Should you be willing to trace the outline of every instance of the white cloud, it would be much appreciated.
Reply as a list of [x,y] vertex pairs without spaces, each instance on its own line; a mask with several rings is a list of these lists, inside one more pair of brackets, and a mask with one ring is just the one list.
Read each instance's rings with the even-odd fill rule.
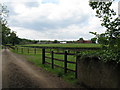
[[[9,23],[12,29],[12,30],[16,30],[18,35],[23,38],[38,39],[48,39],[69,40],[67,39],[73,40],[82,37],[86,39],[89,39],[94,36],[89,34],[90,31],[95,31],[99,33],[101,33],[105,31],[105,28],[101,27],[100,22],[100,20],[96,17],[95,16],[95,11],[93,11],[89,5],[89,0],[82,0],[84,1],[76,0],[59,0],[59,3],[42,3],[43,0],[36,0],[35,2],[39,3],[38,4],[38,6],[33,6],[35,7],[29,6],[28,7],[26,3],[31,2],[33,1],[24,0],[19,2],[17,2],[14,0],[13,1],[9,2],[9,7],[10,5],[15,14],[10,16],[9,19]],[[113,6],[117,4],[116,2],[112,7],[116,9],[117,7],[115,6]],[[37,27],[39,29],[37,29],[33,27]],[[29,26],[29,28],[27,27],[25,26]],[[56,28],[52,28],[55,27],[56,25]],[[41,27],[43,28],[40,28]]]
[[35,40],[36,39],[40,40],[38,39],[48,39],[50,38],[45,35],[45,34],[38,31],[37,31],[30,29],[32,30],[20,27],[9,27],[13,30],[16,31],[18,36],[21,38],[25,38]]

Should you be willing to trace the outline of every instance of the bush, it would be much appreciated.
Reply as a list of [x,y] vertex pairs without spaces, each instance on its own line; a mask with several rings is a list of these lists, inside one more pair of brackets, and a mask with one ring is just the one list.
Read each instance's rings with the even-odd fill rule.
[[100,60],[104,62],[111,62],[120,63],[120,50],[99,50],[95,51],[84,51],[79,53],[78,55],[81,56],[81,60],[82,59],[86,57],[93,58],[91,57],[96,57]]

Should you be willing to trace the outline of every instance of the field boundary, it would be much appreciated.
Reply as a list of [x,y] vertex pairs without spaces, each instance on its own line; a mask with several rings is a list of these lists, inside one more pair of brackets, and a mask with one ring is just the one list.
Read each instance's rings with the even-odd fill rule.
[[[78,59],[79,56],[76,54],[79,53],[81,51],[95,50],[99,50],[102,48],[95,48],[97,47],[93,48],[90,48],[86,47],[88,48],[78,47],[80,48],[76,47],[78,48],[72,47],[48,47],[34,46],[13,46],[15,47],[9,46],[10,48],[13,47],[11,48],[18,52],[21,51],[19,52],[24,53],[24,48],[28,48],[26,50],[28,51],[25,51],[29,54],[30,54],[30,50],[32,47],[33,51],[32,53],[34,54],[38,53],[36,51],[37,48],[40,48],[42,51],[41,55],[42,53],[42,63],[40,64],[50,64],[52,69],[54,69],[54,67],[58,67],[62,69],[64,69],[64,71],[65,75],[68,71],[74,72],[75,74],[75,78],[79,77],[78,76],[77,73],[78,73],[77,69]],[[68,55],[73,56],[74,54],[75,58],[75,61],[68,61]],[[54,57],[55,54],[62,55],[64,55],[64,59],[59,59]],[[74,70],[73,70],[69,68],[68,67],[68,63],[71,64],[75,64],[74,68],[76,69]],[[56,61],[63,62],[64,64],[63,66],[57,65],[53,62]],[[51,57],[46,56],[46,53],[50,54]],[[58,51],[60,50],[64,51],[62,53]],[[50,62],[49,62],[45,59],[50,59]],[[45,51],[49,49],[51,51]],[[54,52],[54,50],[57,50],[57,52]],[[75,52],[73,53],[69,52],[71,51]]]
[[[63,53],[55,53],[54,51],[48,52],[45,51],[45,49],[42,49],[42,64],[51,64],[51,68],[54,69],[54,67],[58,67],[62,69],[64,69],[64,73],[67,73],[67,71],[75,72],[75,78],[77,78],[77,60],[76,58],[76,62],[70,61],[69,62],[67,56],[70,55],[75,55],[77,54],[69,53],[66,51]],[[64,60],[60,59],[54,58],[54,54],[57,54],[64,55]],[[69,69],[67,64],[69,63],[70,64],[75,64],[75,70]],[[55,60],[61,62],[62,62],[64,63],[64,67],[60,66],[61,65],[56,65],[54,62]],[[51,59],[51,63],[46,61],[46,58]],[[46,53],[50,53],[51,55],[51,57],[46,56]],[[76,57],[77,59],[77,56]]]
[[41,46],[16,46],[19,47],[23,47],[36,48],[40,48],[44,49],[42,48],[47,49],[58,49],[69,50],[73,50],[78,51],[81,50],[79,51],[88,50],[97,50],[102,48],[96,47],[92,48],[94,47],[53,47]]

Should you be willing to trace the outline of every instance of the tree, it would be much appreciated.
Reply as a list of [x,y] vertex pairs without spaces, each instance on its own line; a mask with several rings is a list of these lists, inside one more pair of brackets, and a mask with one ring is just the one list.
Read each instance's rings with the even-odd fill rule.
[[2,39],[2,43],[3,45],[7,44],[11,44],[14,45],[19,43],[20,41],[21,40],[17,37],[16,32],[12,31],[11,30],[7,25],[7,20],[6,19],[8,15],[8,13],[7,6],[0,4],[0,26],[1,24],[0,28],[1,26],[0,31],[2,32],[0,32],[2,35],[1,34]]
[[96,43],[97,38],[91,38],[92,43]]
[[53,43],[59,43],[59,41],[55,40],[54,39]]
[[16,34],[17,33],[13,31],[9,34],[11,35],[7,38],[9,38],[9,42],[8,43],[12,44],[14,47],[15,44],[19,44],[20,41]]
[[108,42],[108,37],[106,37],[104,33],[100,34],[97,34],[97,32],[90,32],[90,33],[95,35],[96,37],[91,39],[92,42],[96,42],[97,41],[100,45],[101,43],[104,48],[104,45],[108,45],[109,41]]
[[10,33],[10,29],[7,27],[7,23],[6,18],[8,15],[8,10],[7,10],[5,5],[0,4],[0,38],[2,38],[0,41],[2,41],[2,44],[6,44],[8,40],[8,38],[6,37],[8,37]]
[[5,24],[2,24],[2,31],[1,29],[2,33],[2,45],[4,45],[8,43],[9,42],[9,38],[11,30],[7,27],[6,26]]
[[[103,33],[104,35],[104,39],[108,40],[108,44],[110,49],[114,49],[115,47],[120,48],[120,26],[119,28],[120,23],[120,19],[117,17],[115,17],[116,14],[113,9],[110,8],[110,6],[111,6],[113,1],[109,1],[111,2],[91,2],[88,4],[92,7],[93,11],[95,8],[96,12],[96,16],[101,19],[102,22],[101,25],[107,28],[106,29],[105,33]],[[95,34],[94,32],[93,34]]]
[[82,38],[80,38],[78,39],[83,41],[85,39]]
[[5,4],[0,4],[0,23],[1,25],[4,24],[6,25],[7,23],[6,17],[8,16],[8,12],[10,11],[7,10],[7,6],[3,5]]
[[108,45],[108,38],[104,36],[106,35],[104,34],[100,34],[98,38],[98,43],[104,45]]

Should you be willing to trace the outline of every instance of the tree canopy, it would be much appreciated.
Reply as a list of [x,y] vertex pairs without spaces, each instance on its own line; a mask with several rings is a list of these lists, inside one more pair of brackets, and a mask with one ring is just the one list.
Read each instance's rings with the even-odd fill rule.
[[105,44],[106,40],[108,43],[110,49],[111,47],[111,49],[115,47],[120,48],[120,29],[119,24],[120,26],[120,20],[117,16],[116,18],[116,12],[112,9],[110,8],[113,2],[114,1],[109,1],[107,2],[91,2],[89,3],[90,7],[92,7],[93,10],[96,10],[96,16],[101,19],[101,23],[102,21],[101,25],[105,27],[106,27],[106,31],[105,32],[101,34],[97,34],[97,32],[93,33],[92,31],[92,34],[96,35],[98,39],[100,39],[104,41],[105,42],[101,44]]
[[6,19],[8,15],[8,11],[6,6],[4,4],[0,4],[0,24],[2,28],[0,28],[2,30],[0,30],[2,34],[2,38],[1,36],[2,40],[2,43],[3,45],[8,44],[12,44],[13,45],[17,43],[19,43],[19,39],[15,32],[10,29],[7,24],[7,20]]

